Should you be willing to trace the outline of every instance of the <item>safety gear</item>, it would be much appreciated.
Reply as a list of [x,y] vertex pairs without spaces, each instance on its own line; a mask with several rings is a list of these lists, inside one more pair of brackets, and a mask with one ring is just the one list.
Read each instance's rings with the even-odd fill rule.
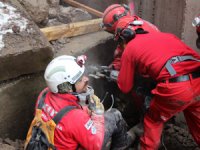
[[105,12],[104,10],[103,17],[102,28],[105,28],[106,31],[113,33],[115,32],[115,28],[117,24],[118,20],[125,16],[130,16],[130,12],[128,6],[124,4],[123,5],[117,4],[113,4],[106,8]]
[[195,17],[192,23],[193,26],[196,27],[200,26],[200,15],[196,17]]
[[[196,27],[196,31],[199,39],[200,37],[200,13],[199,16],[195,17],[192,23],[193,26]],[[197,46],[198,48],[198,45]]]
[[41,98],[40,98],[38,106],[36,110],[35,116],[32,122],[28,132],[25,144],[25,150],[56,150],[56,148],[54,145],[54,132],[56,128],[57,125],[64,115],[65,115],[71,110],[76,108],[76,106],[68,106],[64,107],[61,111],[58,112],[54,118],[47,121],[46,122],[42,120],[42,109],[45,103],[44,104],[44,100],[48,91],[49,90],[47,90],[43,92]]
[[[46,96],[45,100],[45,104],[42,110],[42,120],[46,122],[54,118],[57,114],[57,112],[59,112],[64,108],[70,106],[74,106],[78,108],[79,109],[74,109],[70,111],[67,115],[63,117],[57,125],[54,134],[54,146],[59,150],[72,150],[79,149],[96,150],[100,150],[102,146],[104,137],[104,116],[102,115],[95,115],[99,117],[94,120],[91,116],[87,111],[82,109],[83,108],[79,105],[79,101],[78,98],[70,93],[61,94],[59,93],[53,93],[49,91]],[[41,92],[38,99],[39,99],[43,92]],[[36,104],[36,109],[38,106],[38,101]],[[67,136],[67,135],[71,135],[72,136]],[[76,133],[78,132],[79,134]]]
[[44,77],[47,84],[50,90],[54,93],[58,93],[58,85],[65,83],[68,83],[72,85],[76,83],[81,77],[83,74],[85,70],[84,63],[86,58],[85,56],[79,57],[79,59],[74,58],[76,57],[65,55],[61,56],[60,56],[52,60],[48,65],[45,71]]
[[90,97],[90,99],[89,106],[88,106],[90,110],[94,113],[98,115],[100,115],[104,114],[104,107],[102,103],[101,103],[99,98],[94,94]]
[[115,34],[115,40],[119,42],[119,43],[122,42],[128,43],[131,40],[135,38],[136,34],[143,34],[155,32],[159,32],[158,28],[149,22],[142,19],[136,16],[127,16],[120,20],[119,21],[116,27]]
[[124,17],[123,20],[120,20],[117,25],[116,27],[115,34],[115,40],[119,42],[125,41],[126,43],[133,39],[134,38],[136,34],[135,31],[137,28],[141,28],[142,23],[143,24],[142,22],[139,26],[138,24],[137,26],[138,22],[135,24],[134,25],[135,18],[131,16],[126,16],[128,17]]
[[[165,33],[159,32],[161,33],[154,33],[142,35],[135,35],[138,37],[133,40],[129,42],[122,56],[121,63],[121,67],[120,72],[118,78],[118,85],[120,89],[124,92],[128,92],[132,89],[134,85],[136,72],[143,75],[148,75],[152,79],[157,81],[170,79],[171,77],[167,69],[163,67],[169,59],[175,56],[179,56],[190,55],[198,59],[200,58],[199,54],[195,51],[190,48],[174,35],[173,34]],[[187,81],[175,83],[158,83],[156,87],[152,92],[154,96],[151,102],[149,110],[145,117],[144,122],[144,133],[141,139],[141,149],[157,149],[160,141],[160,137],[163,127],[164,123],[173,116],[181,111],[183,111],[192,134],[197,143],[200,144],[200,132],[195,131],[200,131],[200,127],[199,123],[200,119],[199,115],[200,107],[199,99],[200,91],[199,85],[200,83],[200,78],[193,79],[191,75],[190,81]],[[176,76],[180,76],[185,74],[189,74],[196,71],[200,69],[200,63],[196,61],[185,61],[179,63],[173,64],[174,69],[176,70],[177,74]]]
[[119,71],[115,70],[111,70],[110,75],[110,79],[111,81],[115,81],[116,82],[118,77]]

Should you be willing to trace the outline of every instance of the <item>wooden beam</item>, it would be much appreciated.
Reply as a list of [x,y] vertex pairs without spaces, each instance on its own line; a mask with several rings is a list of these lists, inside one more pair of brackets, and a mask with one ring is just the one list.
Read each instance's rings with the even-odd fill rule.
[[63,1],[71,5],[72,6],[84,9],[90,13],[99,17],[102,17],[103,15],[103,13],[94,9],[90,7],[80,3],[73,0],[65,0]]
[[54,40],[56,40],[63,37],[71,37],[85,34],[99,31],[101,30],[100,25],[100,24],[102,21],[102,19],[101,18],[97,19],[89,20],[85,21],[72,23],[61,25],[49,27],[39,29],[42,31],[49,41]]

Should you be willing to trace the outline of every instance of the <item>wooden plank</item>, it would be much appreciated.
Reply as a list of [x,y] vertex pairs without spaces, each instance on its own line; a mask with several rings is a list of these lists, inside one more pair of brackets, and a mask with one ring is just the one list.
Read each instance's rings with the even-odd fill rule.
[[64,37],[71,37],[85,34],[95,32],[102,30],[100,26],[101,21],[102,23],[102,18],[97,19],[89,20],[85,21],[72,23],[61,25],[49,27],[39,29],[42,31],[49,41],[58,39]]
[[99,17],[102,17],[103,15],[103,13],[94,9],[90,7],[80,3],[73,0],[65,0],[63,1],[71,5],[72,6],[84,9],[88,12]]

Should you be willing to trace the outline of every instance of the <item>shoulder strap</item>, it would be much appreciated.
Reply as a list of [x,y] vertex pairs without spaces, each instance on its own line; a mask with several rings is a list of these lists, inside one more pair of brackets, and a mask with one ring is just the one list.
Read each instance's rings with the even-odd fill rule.
[[44,104],[44,100],[46,96],[46,95],[48,92],[48,90],[47,90],[43,92],[42,95],[39,100],[38,105],[38,109],[42,109],[42,108]]
[[52,119],[55,123],[57,125],[60,121],[64,115],[65,115],[70,111],[78,107],[74,106],[67,106],[65,107],[60,111],[56,114],[56,116]]

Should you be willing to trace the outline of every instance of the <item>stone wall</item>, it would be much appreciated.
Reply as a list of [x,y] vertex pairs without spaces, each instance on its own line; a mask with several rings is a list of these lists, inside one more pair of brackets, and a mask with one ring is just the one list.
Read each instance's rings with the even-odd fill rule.
[[197,0],[135,0],[136,14],[149,21],[156,25],[161,31],[166,32],[172,33],[174,34],[184,41],[184,42],[195,50],[199,51],[197,48],[195,43],[196,41],[197,36],[195,28],[192,26],[192,22],[196,15],[200,14],[200,2]]
[[[187,44],[191,47],[196,50],[198,50],[195,43],[196,41],[197,35],[196,35],[194,27],[192,27],[192,22],[195,16],[199,14],[200,12],[200,4],[199,0],[133,0],[135,4],[135,10],[136,14],[145,19],[158,26],[161,31],[166,32],[172,33],[179,37],[180,38]],[[100,1],[96,0],[92,1],[82,0],[78,0],[78,1],[98,10],[103,12],[108,5],[115,3],[123,3],[127,4],[127,0],[121,0],[113,1],[115,0],[104,1]]]
[[16,0],[5,0],[0,2],[0,65],[0,106],[1,106],[0,113],[0,137],[7,138],[5,137],[16,138],[24,138],[25,133],[32,118],[30,118],[30,114],[33,114],[33,110],[35,101],[40,90],[44,88],[45,84],[43,80],[43,73],[41,73],[45,68],[48,63],[53,57],[54,53],[50,44],[41,32],[37,25],[32,21],[23,8]]

